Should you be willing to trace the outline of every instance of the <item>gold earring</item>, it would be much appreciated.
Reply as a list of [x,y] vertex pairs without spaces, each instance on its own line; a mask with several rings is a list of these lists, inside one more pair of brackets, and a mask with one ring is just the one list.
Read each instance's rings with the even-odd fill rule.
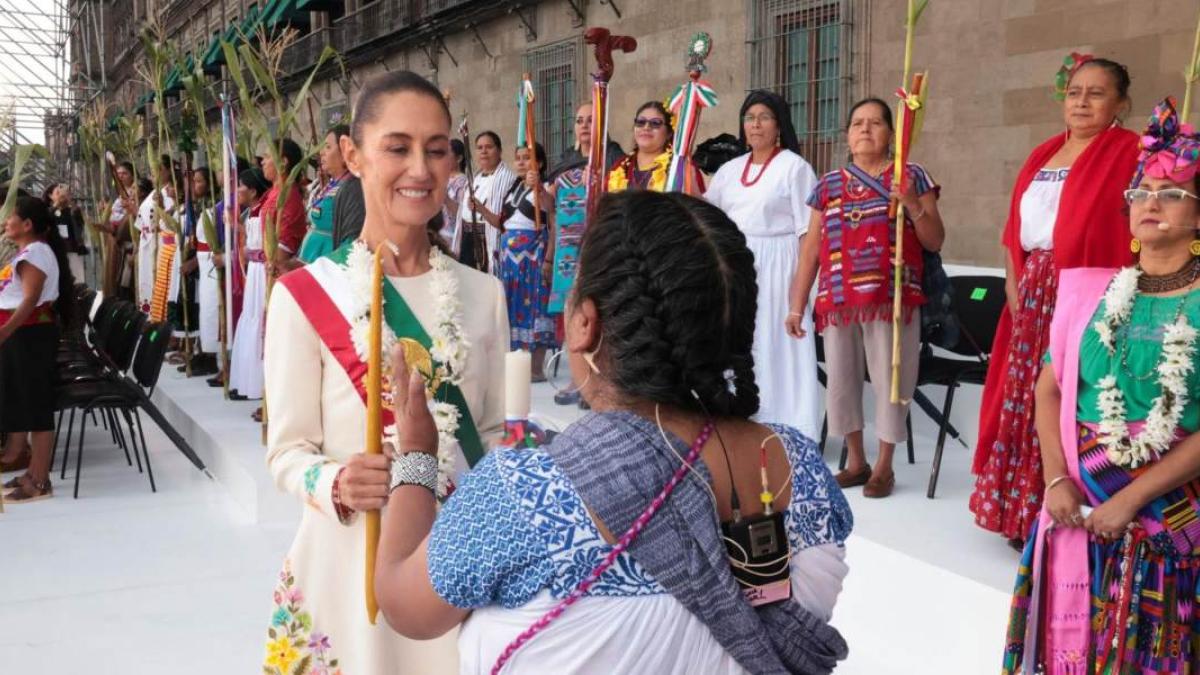
[[1192,256],[1196,257],[1200,257],[1200,239],[1194,239],[1191,243],[1189,249]]
[[1133,238],[1130,243],[1130,249],[1132,253],[1137,254],[1141,251],[1141,243],[1139,239]]

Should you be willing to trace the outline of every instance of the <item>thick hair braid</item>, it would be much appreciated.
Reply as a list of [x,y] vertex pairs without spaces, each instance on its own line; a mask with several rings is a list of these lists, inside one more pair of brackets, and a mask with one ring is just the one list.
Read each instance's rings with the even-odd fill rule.
[[582,247],[576,298],[591,298],[597,305],[603,328],[605,373],[624,395],[718,415],[748,417],[757,411],[759,402],[751,355],[757,295],[753,256],[746,247],[744,236],[720,209],[684,194],[634,191],[605,196],[598,210],[596,221],[588,228]]

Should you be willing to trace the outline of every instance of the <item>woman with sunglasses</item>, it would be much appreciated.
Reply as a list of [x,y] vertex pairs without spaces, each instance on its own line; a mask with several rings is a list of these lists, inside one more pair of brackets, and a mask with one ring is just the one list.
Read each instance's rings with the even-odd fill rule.
[[[629,189],[641,189],[661,192],[665,190],[668,172],[673,156],[671,144],[674,132],[672,117],[663,104],[657,101],[648,101],[639,108],[634,119],[634,150],[609,171],[607,181],[608,192],[619,192]],[[703,175],[695,169],[687,192],[696,196],[704,193]]]
[[[820,397],[814,341],[810,334],[799,340],[790,338],[784,325],[789,311],[789,287],[796,273],[800,250],[810,221],[810,211],[805,202],[817,179],[812,168],[799,154],[799,144],[785,100],[777,94],[760,90],[749,93],[742,105],[740,142],[751,151],[723,165],[713,177],[705,198],[726,212],[747,237],[747,243],[754,255],[758,284],[758,305],[754,343],[755,374],[764,400],[756,419],[795,426],[814,439],[820,432]],[[804,317],[805,328],[811,330],[811,318]]]
[[1000,534],[1019,551],[1037,515],[1044,487],[1035,427],[1036,407],[1034,391],[1049,336],[1049,324],[1056,305],[1058,272],[1073,267],[1117,267],[1131,262],[1121,191],[1137,165],[1137,135],[1119,126],[1117,115],[1128,106],[1130,79],[1125,67],[1112,61],[1072,53],[1059,73],[1058,84],[1066,130],[1034,149],[1017,178],[1002,239],[1005,248],[1007,302],[996,330],[980,414],[979,434],[973,467],[977,480],[968,505],[978,526]]
[[1003,672],[1194,673],[1200,658],[1200,448],[1200,352],[1200,187],[1197,176],[1200,136],[1177,119],[1173,98],[1158,105],[1141,140],[1141,163],[1125,198],[1129,206],[1127,224],[1137,264],[1123,268],[1079,268],[1061,270],[1048,352],[1036,386],[1037,429],[1046,489],[1044,503],[1019,568]]

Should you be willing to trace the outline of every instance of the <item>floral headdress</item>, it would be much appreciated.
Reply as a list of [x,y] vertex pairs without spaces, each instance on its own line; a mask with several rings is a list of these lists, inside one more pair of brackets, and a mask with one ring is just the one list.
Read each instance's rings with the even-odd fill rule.
[[1094,55],[1075,52],[1071,52],[1064,60],[1062,65],[1056,74],[1055,81],[1055,96],[1056,100],[1061,101],[1065,100],[1068,85],[1071,78],[1083,65],[1090,61],[1094,60]]
[[1191,125],[1181,123],[1176,112],[1176,100],[1172,97],[1167,97],[1155,107],[1140,141],[1141,153],[1137,170],[1130,185],[1136,187],[1145,175],[1181,183],[1192,180],[1200,167],[1200,137]]

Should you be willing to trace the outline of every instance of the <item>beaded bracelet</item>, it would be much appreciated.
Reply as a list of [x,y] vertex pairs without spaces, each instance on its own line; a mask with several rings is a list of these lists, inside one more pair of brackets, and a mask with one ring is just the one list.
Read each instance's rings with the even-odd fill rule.
[[353,509],[343,504],[340,498],[340,480],[347,467],[342,466],[339,470],[334,480],[331,491],[331,500],[334,506],[335,512],[339,520],[343,524],[348,524],[354,513]]

